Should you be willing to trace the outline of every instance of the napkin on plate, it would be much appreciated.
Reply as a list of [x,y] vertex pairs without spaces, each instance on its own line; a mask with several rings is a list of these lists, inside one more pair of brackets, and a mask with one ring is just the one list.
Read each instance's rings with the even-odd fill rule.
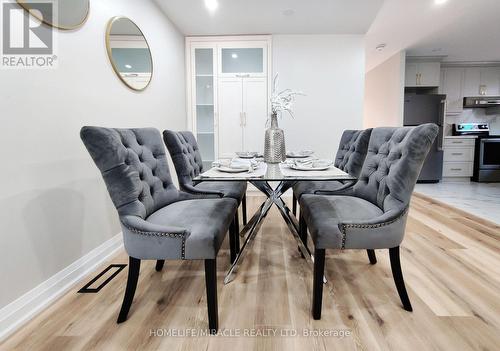
[[220,160],[213,163],[213,167],[218,167],[222,166],[231,168],[236,169],[243,169],[254,170],[259,167],[259,162],[254,159],[246,159],[234,158],[230,160]]

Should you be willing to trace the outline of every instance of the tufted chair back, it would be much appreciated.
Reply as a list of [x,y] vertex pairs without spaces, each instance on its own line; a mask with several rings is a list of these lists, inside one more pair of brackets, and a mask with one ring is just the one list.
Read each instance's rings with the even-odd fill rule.
[[334,163],[335,167],[341,169],[354,177],[358,177],[360,173],[367,153],[369,141],[372,129],[368,129],[364,130],[345,130],[342,135]]
[[398,213],[408,206],[415,185],[424,161],[431,146],[438,133],[438,126],[430,123],[414,127],[392,128],[373,128],[368,148],[368,152],[357,183],[353,187],[354,195],[364,199],[380,207],[385,213],[390,212]]
[[192,185],[192,179],[199,175],[203,170],[202,159],[197,142],[193,134],[188,131],[174,132],[176,131],[165,130],[163,133],[163,137],[173,161],[181,188],[185,185]]
[[134,129],[117,129],[97,127],[83,127],[80,134],[81,138],[103,177],[112,200],[120,216],[129,215],[139,216],[144,219],[157,210],[175,201],[179,195],[178,191],[171,179],[165,151],[160,132],[154,128]]

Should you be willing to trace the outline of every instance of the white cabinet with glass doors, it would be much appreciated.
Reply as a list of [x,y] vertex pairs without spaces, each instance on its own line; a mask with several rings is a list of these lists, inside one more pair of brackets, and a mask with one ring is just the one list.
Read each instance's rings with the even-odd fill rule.
[[269,111],[270,71],[269,73],[271,42],[269,36],[253,36],[249,37],[190,37],[186,39],[188,115],[188,127],[196,135],[204,163],[204,169],[209,168],[212,162],[218,158],[233,157],[235,151],[263,151],[263,141],[265,126]]

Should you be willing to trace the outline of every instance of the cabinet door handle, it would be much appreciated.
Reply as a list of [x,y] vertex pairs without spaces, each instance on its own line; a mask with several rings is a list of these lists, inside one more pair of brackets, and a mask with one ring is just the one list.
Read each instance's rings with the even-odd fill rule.
[[487,86],[485,85],[480,85],[479,88],[479,95],[483,95],[482,96],[486,95],[487,91]]
[[463,169],[459,168],[451,168],[452,171],[460,171]]
[[452,153],[452,155],[458,156],[463,155],[463,153]]
[[237,77],[241,78],[250,77],[250,74],[236,74],[236,78]]
[[240,127],[243,127],[244,123],[244,112],[240,112]]
[[464,142],[460,141],[452,141],[453,144],[461,144]]

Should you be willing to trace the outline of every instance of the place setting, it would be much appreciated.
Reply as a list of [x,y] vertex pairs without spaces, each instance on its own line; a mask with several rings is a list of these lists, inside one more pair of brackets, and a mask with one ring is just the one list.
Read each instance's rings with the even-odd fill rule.
[[259,154],[258,152],[236,152],[237,157],[216,160],[212,164],[212,168],[201,174],[200,177],[205,178],[216,178],[220,177],[224,178],[241,177],[250,178],[259,177],[263,177],[266,172],[267,166],[262,160],[258,158]]
[[346,173],[335,167],[333,161],[329,159],[321,159],[314,156],[314,152],[309,150],[304,150],[302,151],[287,151],[286,156],[286,160],[280,164],[281,171],[284,177],[314,177],[323,176],[327,177],[332,176],[340,176]]

